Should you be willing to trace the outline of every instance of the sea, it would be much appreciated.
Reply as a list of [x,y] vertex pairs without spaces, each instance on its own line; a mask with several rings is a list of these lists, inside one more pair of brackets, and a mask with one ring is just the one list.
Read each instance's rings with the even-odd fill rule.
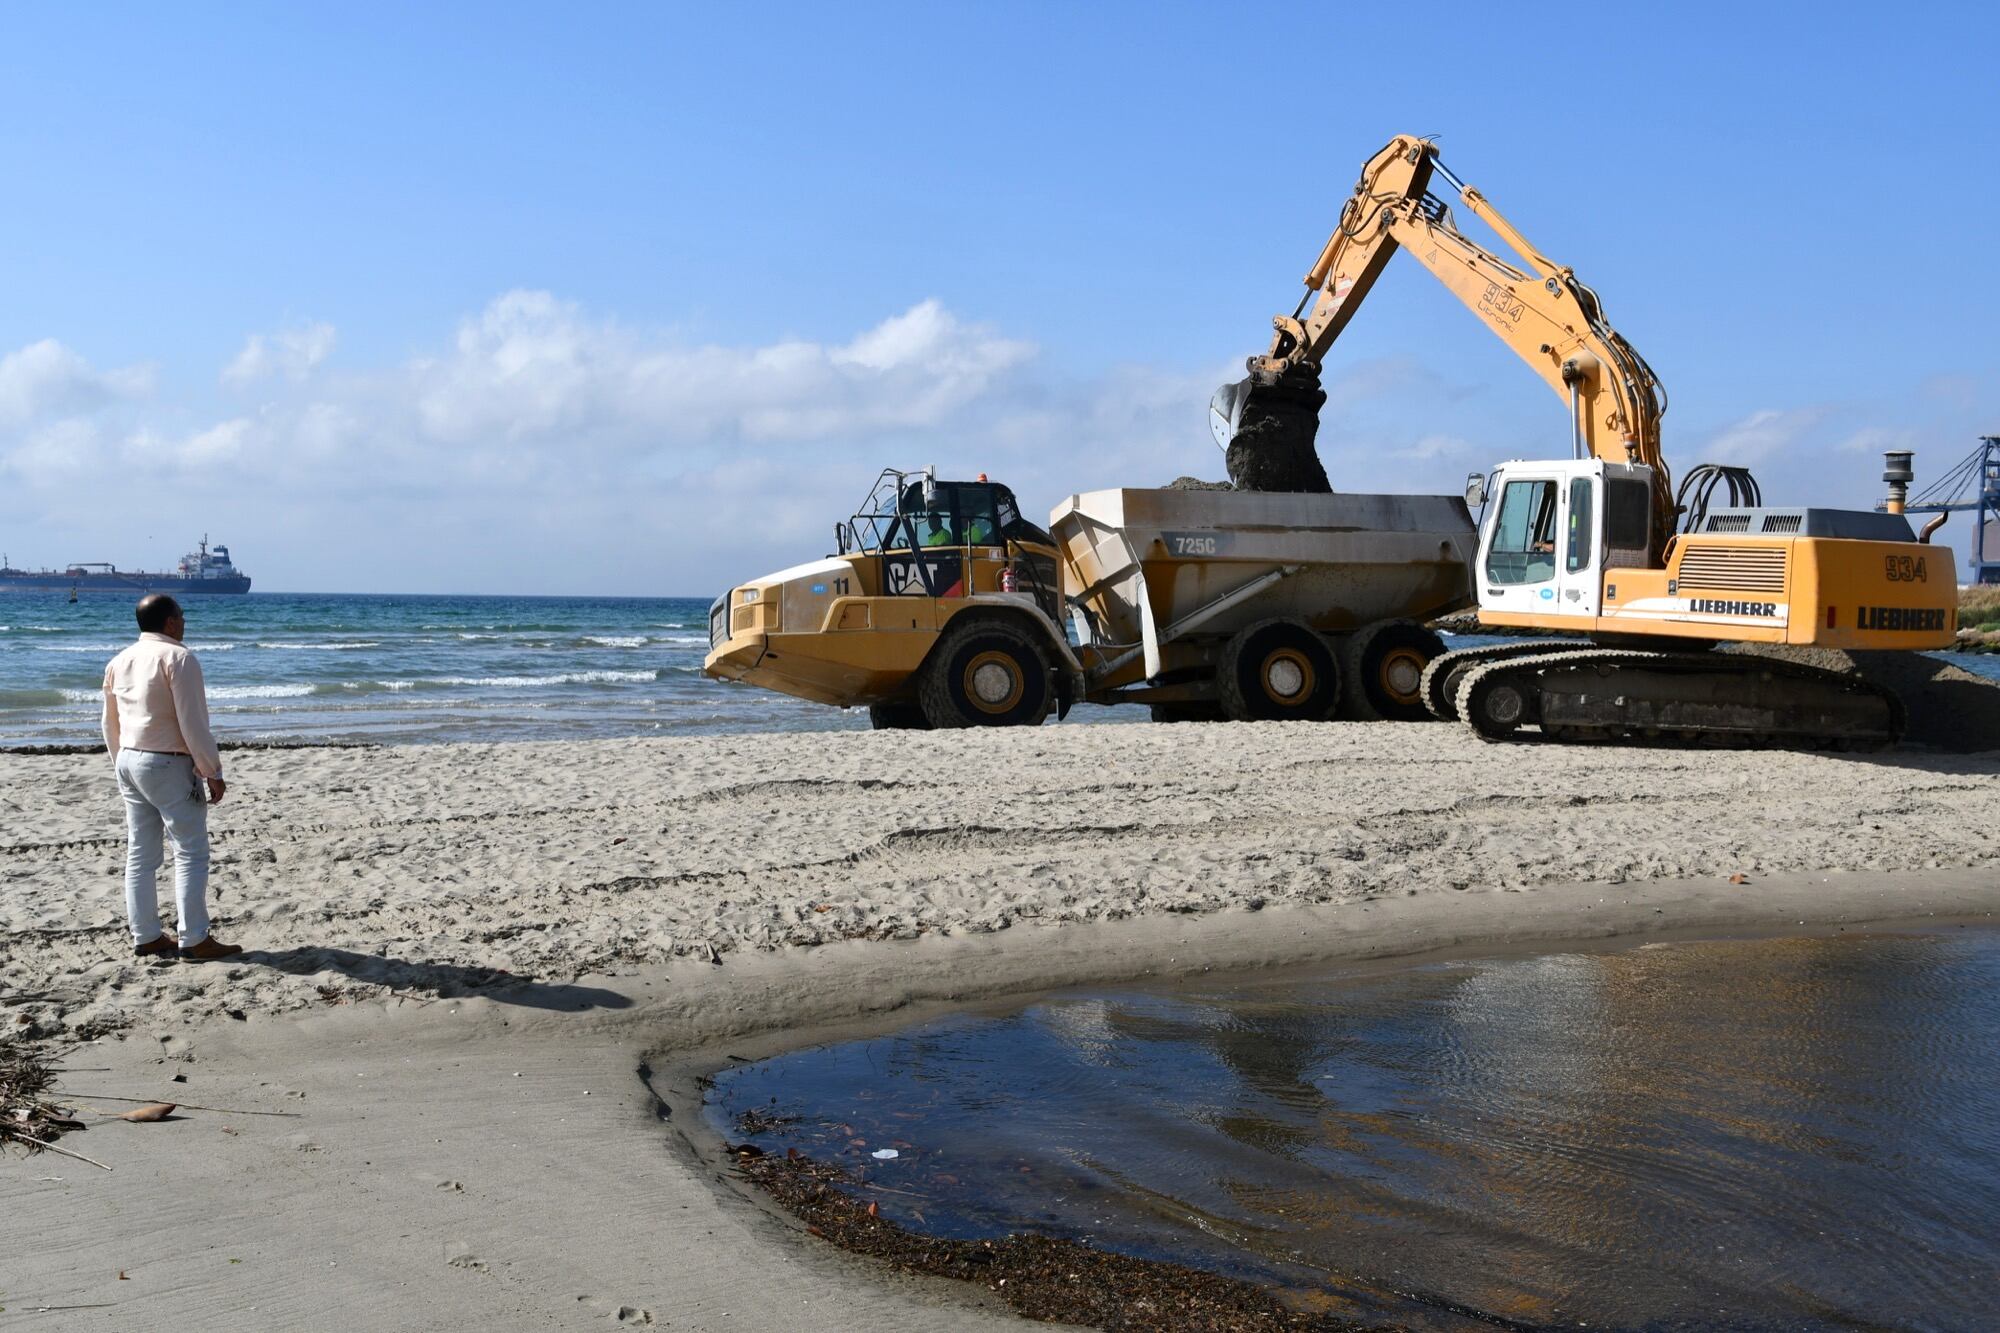
[[[866,710],[841,710],[702,676],[709,599],[251,593],[243,596],[185,597],[188,645],[201,657],[215,730],[223,741],[408,743],[579,739],[739,732],[867,729]],[[88,744],[98,740],[103,665],[136,635],[128,598],[57,593],[0,594],[0,747]],[[1082,706],[1071,712],[1069,722],[1145,721],[1145,709]],[[1960,655],[1952,662],[2000,680],[2000,656]]]
[[[216,734],[224,741],[397,743],[548,740],[778,730],[866,729],[866,712],[840,710],[703,677],[708,599],[373,595],[254,593],[243,596],[184,597],[187,644],[201,659]],[[74,744],[97,740],[103,670],[109,659],[137,635],[128,598],[55,594],[0,595],[0,745]]]

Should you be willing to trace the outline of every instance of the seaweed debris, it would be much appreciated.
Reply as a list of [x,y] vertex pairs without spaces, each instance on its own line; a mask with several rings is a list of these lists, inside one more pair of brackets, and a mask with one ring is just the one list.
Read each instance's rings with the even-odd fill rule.
[[1269,1291],[1245,1281],[1176,1264],[1102,1251],[1072,1240],[1020,1232],[995,1241],[932,1237],[907,1229],[847,1192],[854,1185],[839,1168],[791,1151],[782,1156],[745,1148],[730,1149],[741,1174],[768,1192],[812,1234],[852,1252],[874,1257],[904,1272],[976,1282],[1020,1315],[1033,1320],[1087,1325],[1118,1333],[1170,1328],[1188,1333],[1350,1333],[1368,1326],[1329,1313],[1290,1307]]

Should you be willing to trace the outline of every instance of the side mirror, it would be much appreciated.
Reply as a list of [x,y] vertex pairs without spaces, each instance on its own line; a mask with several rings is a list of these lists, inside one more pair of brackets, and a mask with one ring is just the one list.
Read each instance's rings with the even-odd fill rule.
[[929,465],[925,468],[923,484],[923,495],[926,508],[935,511],[937,498],[937,489],[935,473],[935,465]]
[[1469,509],[1480,509],[1485,503],[1487,498],[1486,479],[1484,475],[1479,473],[1470,473],[1467,479],[1464,492],[1465,503]]
[[835,526],[837,553],[843,555],[848,554],[848,537],[846,523],[836,521]]

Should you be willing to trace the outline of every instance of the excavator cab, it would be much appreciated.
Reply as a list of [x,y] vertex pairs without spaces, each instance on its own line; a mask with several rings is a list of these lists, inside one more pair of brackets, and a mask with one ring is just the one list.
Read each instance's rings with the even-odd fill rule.
[[1552,629],[1590,630],[1601,611],[1605,569],[1646,567],[1650,564],[1653,468],[1586,459],[1507,463],[1490,478],[1476,570],[1481,615],[1494,623]]

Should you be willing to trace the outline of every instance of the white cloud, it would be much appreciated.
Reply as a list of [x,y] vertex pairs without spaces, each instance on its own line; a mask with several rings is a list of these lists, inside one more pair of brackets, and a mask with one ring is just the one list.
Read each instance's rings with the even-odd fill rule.
[[663,437],[794,443],[846,433],[934,426],[1033,357],[1033,346],[960,321],[935,301],[924,302],[838,345],[789,339],[747,348],[661,343],[615,322],[589,319],[578,307],[540,291],[513,291],[459,326],[451,355],[416,361],[407,373],[422,432],[436,440],[530,439],[560,432],[578,446]]
[[326,322],[315,322],[268,334],[250,334],[242,349],[221,372],[222,383],[234,386],[245,386],[277,375],[294,382],[304,380],[331,355],[336,343],[336,329]]
[[1916,431],[1906,427],[1866,427],[1853,432],[1833,446],[1835,452],[1875,454],[1891,450],[1917,450],[1920,442]]
[[[212,384],[155,397],[146,369],[101,371],[53,340],[0,357],[0,499],[14,545],[69,549],[74,522],[54,516],[85,494],[99,523],[137,523],[163,495],[255,564],[263,587],[374,587],[418,590],[695,592],[820,551],[884,465],[988,474],[1011,485],[1032,514],[1077,491],[1226,473],[1205,423],[1209,393],[1242,373],[1234,359],[1198,366],[1046,364],[1032,343],[925,301],[833,337],[697,340],[611,318],[539,290],[503,292],[401,364],[345,369],[328,364],[334,331],[324,324],[249,337],[224,379],[257,389],[255,408],[212,406]],[[1388,357],[1330,368],[1318,449],[1338,489],[1457,493],[1464,473],[1510,458],[1565,456],[1569,429],[1562,405],[1525,379],[1458,382]],[[1702,438],[1669,439],[1670,460],[1756,463],[1775,502],[1870,503],[1876,469],[1854,465],[1855,454],[1920,437],[1932,473],[1938,440],[1971,441],[1972,408],[1928,418],[1810,405],[1760,409]]]
[[1788,410],[1760,409],[1730,424],[1713,436],[1699,454],[1700,460],[1733,465],[1750,465],[1794,451],[1829,414],[1830,409],[1822,405]]
[[43,339],[0,358],[0,429],[25,426],[48,418],[86,414],[117,401],[141,397],[152,389],[152,373],[149,367],[137,366],[102,372],[93,369],[82,356],[53,339]]
[[83,481],[98,473],[104,452],[102,430],[86,418],[65,417],[38,424],[28,430],[0,456],[0,474],[7,474],[30,486],[61,487]]

